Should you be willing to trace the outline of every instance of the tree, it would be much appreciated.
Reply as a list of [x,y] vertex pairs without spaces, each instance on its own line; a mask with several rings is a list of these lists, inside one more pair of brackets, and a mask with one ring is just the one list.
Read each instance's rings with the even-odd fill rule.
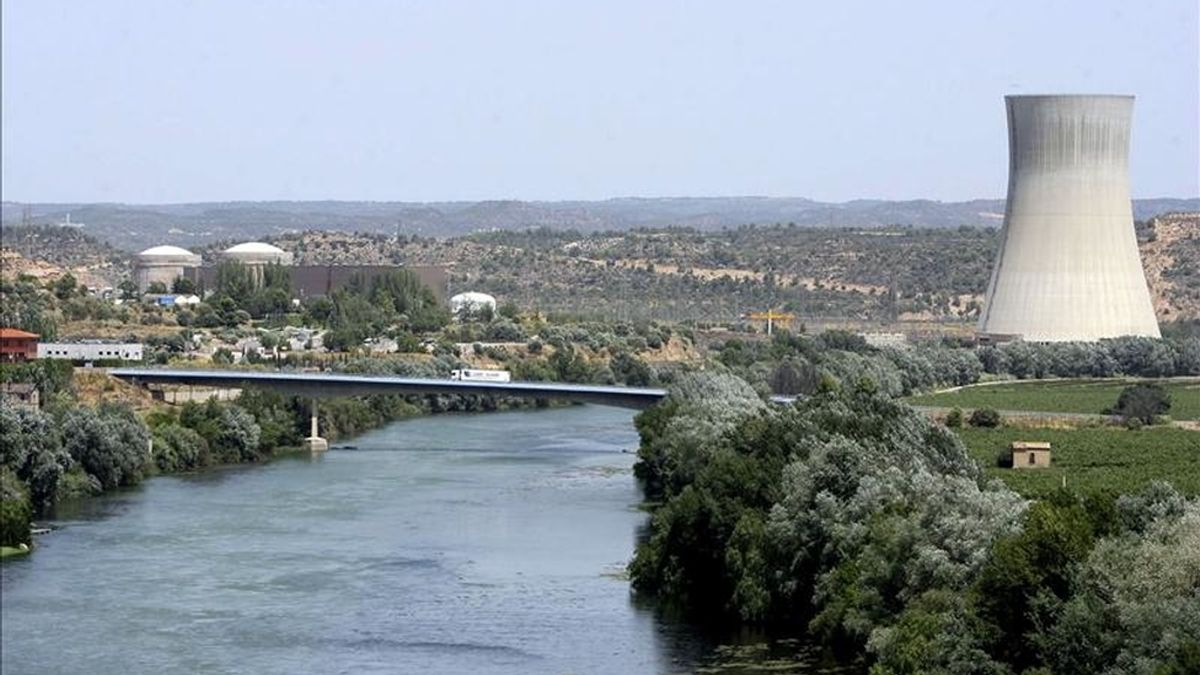
[[66,300],[78,293],[76,279],[71,273],[67,272],[54,281],[52,286],[54,294],[59,300]]
[[0,546],[31,545],[30,521],[33,516],[27,489],[8,466],[0,466]]
[[208,445],[204,438],[196,431],[176,423],[169,423],[155,429],[153,437],[153,457],[156,468],[163,473],[192,470],[209,464]]
[[123,279],[118,285],[118,289],[120,292],[120,298],[127,301],[136,299],[138,295],[138,291],[137,284],[130,279]]
[[196,283],[189,278],[180,275],[173,280],[171,289],[172,293],[183,295],[192,295],[197,293]]
[[167,287],[165,283],[161,281],[154,281],[147,285],[147,293],[151,294],[162,295],[167,293]]
[[150,447],[150,435],[144,424],[127,406],[105,404],[97,408],[79,407],[71,409],[64,415],[62,423],[64,447],[73,459],[80,464],[84,471],[98,481],[104,490],[136,484],[142,479]]
[[233,299],[236,307],[237,300],[247,301],[255,290],[255,284],[249,269],[243,264],[237,261],[225,260],[218,265],[215,278],[215,296]]
[[820,380],[820,374],[816,367],[806,360],[788,359],[779,364],[772,372],[769,378],[769,383],[773,393],[788,396],[816,393]]
[[72,462],[71,457],[63,452],[58,431],[50,417],[39,411],[5,406],[0,408],[0,464],[12,471],[15,476],[27,485],[31,505],[35,513],[45,513],[54,505],[59,483],[65,472],[71,468]]
[[498,312],[501,317],[504,317],[515,321],[518,317],[520,313],[520,309],[514,302],[509,301],[501,305]]
[[219,460],[226,463],[251,462],[261,459],[259,451],[261,431],[253,416],[240,406],[226,405],[221,413],[219,420],[220,431],[212,441],[212,448],[217,454]]
[[626,352],[621,352],[611,360],[610,367],[617,380],[632,386],[649,386],[653,381],[654,375],[649,366],[642,360]]
[[1125,387],[1120,394],[1114,411],[1126,420],[1137,420],[1144,424],[1153,424],[1158,416],[1167,413],[1171,407],[1171,401],[1170,394],[1160,385],[1153,383],[1141,383]]
[[39,334],[43,340],[52,340],[57,332],[57,323],[53,309],[54,300],[50,292],[40,286],[29,278],[19,278],[15,281],[0,277],[0,325],[21,329]]

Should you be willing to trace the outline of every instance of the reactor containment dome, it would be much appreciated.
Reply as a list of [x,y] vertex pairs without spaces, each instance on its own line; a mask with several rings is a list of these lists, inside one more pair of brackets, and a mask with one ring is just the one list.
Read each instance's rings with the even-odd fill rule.
[[134,279],[139,291],[146,292],[152,283],[161,283],[169,290],[175,279],[184,275],[184,269],[198,267],[201,263],[201,257],[183,248],[169,245],[162,245],[146,249],[137,254],[134,261]]
[[1132,218],[1128,163],[1133,96],[1100,95],[1006,96],[1009,144],[1009,178],[1006,210],[1000,245],[978,329],[983,336],[1019,338],[1030,341],[1092,341],[1123,336],[1160,336],[1139,254]]

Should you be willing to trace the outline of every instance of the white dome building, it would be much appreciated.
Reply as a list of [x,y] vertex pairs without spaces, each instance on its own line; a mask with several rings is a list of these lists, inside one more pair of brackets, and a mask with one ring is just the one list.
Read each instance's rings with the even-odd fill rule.
[[156,282],[162,283],[169,291],[176,278],[184,276],[184,269],[200,267],[201,257],[183,248],[169,245],[160,245],[145,250],[135,255],[134,270],[134,279],[139,291],[146,292],[149,286]]
[[454,316],[461,318],[489,310],[494,315],[497,305],[496,299],[492,295],[476,292],[464,292],[451,297],[449,301],[451,311]]
[[245,242],[233,246],[223,251],[221,257],[226,260],[233,260],[248,265],[263,265],[277,263],[283,265],[291,265],[293,261],[293,255],[273,245],[261,242]]
[[267,266],[276,264],[286,266],[292,265],[294,255],[273,245],[261,242],[245,242],[233,246],[220,253],[221,260],[238,262],[248,268],[256,285],[261,286],[264,278],[264,270]]

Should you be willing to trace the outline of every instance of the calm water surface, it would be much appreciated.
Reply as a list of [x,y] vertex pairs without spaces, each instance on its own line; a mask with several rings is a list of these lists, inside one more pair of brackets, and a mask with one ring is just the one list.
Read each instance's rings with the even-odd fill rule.
[[56,531],[39,538],[35,554],[3,564],[0,632],[4,673],[161,672],[302,673],[436,672],[441,673],[682,673],[726,661],[767,665],[775,656],[736,654],[634,602],[622,573],[647,516],[636,508],[641,497],[630,470],[637,441],[630,411],[588,406],[540,411],[436,416],[400,422],[351,440],[358,450],[334,450],[316,459],[289,457],[265,465],[154,479],[134,490],[87,501],[54,523]]

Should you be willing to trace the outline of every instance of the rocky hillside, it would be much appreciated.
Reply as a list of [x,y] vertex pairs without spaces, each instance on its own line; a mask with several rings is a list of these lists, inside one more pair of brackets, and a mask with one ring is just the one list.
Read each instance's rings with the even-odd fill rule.
[[[744,314],[771,308],[792,311],[810,323],[831,319],[881,323],[904,321],[945,321],[968,325],[978,315],[998,242],[998,230],[986,227],[837,229],[785,226],[741,227],[713,232],[684,228],[585,233],[546,228],[516,231],[496,230],[450,239],[316,230],[267,238],[295,255],[298,263],[343,264],[438,264],[451,268],[451,292],[474,290],[488,292],[526,308],[604,318],[730,322]],[[1137,223],[1142,254],[1160,321],[1200,317],[1200,215],[1169,214]],[[74,229],[14,228],[5,232],[4,273],[52,278],[67,269],[90,285],[114,285],[128,270],[128,257]],[[219,250],[221,242],[195,248],[198,253]]]
[[1151,289],[1156,311],[1161,320],[1186,319],[1200,319],[1200,213],[1174,213],[1154,218],[1139,228],[1141,255]]
[[66,272],[72,273],[80,282],[92,287],[114,287],[129,271],[131,259],[130,255],[74,227],[44,226],[7,226],[0,229],[0,276],[13,277],[25,274],[40,279],[56,278]]

